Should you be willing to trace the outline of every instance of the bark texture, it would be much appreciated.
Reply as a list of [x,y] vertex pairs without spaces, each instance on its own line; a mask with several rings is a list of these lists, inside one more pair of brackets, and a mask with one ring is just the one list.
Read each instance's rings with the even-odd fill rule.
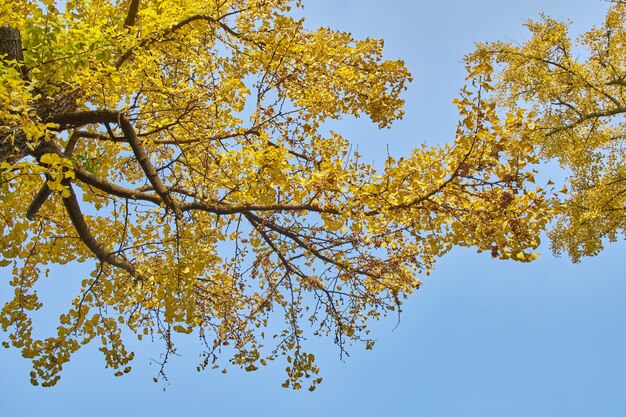
[[3,59],[8,60],[13,60],[19,62],[23,62],[24,58],[21,37],[19,30],[6,26],[0,26],[0,55],[8,55]]
[[[2,125],[0,120],[0,162],[7,162],[12,163],[24,156],[29,150],[23,133]],[[3,61],[21,63],[24,59],[20,30],[6,26],[0,26],[0,56]],[[21,71],[23,76],[25,72]]]
[[[44,122],[57,115],[76,111],[78,107],[77,103],[83,94],[80,89],[63,87],[57,88],[59,92],[50,97],[37,87],[34,91],[37,99],[32,102],[33,111],[31,117],[36,118]],[[40,152],[38,148],[44,144],[29,144],[25,135],[19,128],[4,126],[0,120],[0,162],[14,163],[28,155],[36,156]],[[24,54],[20,31],[18,29],[6,26],[0,26],[0,53],[1,59],[9,64],[17,65],[24,81],[28,81],[28,69],[23,65],[24,59]]]

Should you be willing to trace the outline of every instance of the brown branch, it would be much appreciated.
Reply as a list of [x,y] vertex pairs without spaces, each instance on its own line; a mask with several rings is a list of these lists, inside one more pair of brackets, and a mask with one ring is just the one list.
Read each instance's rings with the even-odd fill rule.
[[71,157],[73,154],[77,144],[78,140],[79,137],[78,132],[74,132],[69,138],[64,151],[64,155],[67,157]]
[[611,110],[600,111],[587,114],[581,117],[573,123],[567,124],[557,128],[555,128],[547,132],[547,136],[551,136],[564,130],[570,129],[575,127],[589,120],[594,119],[599,119],[603,117],[608,117],[613,116],[619,114],[626,113],[626,107],[619,106]]
[[[342,334],[342,316],[337,309],[332,294],[336,291],[329,290],[315,280],[305,274],[288,260],[268,235],[263,228],[263,224],[259,223],[254,219],[247,218],[256,229],[270,248],[276,255],[284,266],[286,272],[283,279],[293,273],[301,277],[306,283],[312,287],[318,300],[333,311],[333,315],[337,323],[339,329],[339,333]],[[324,302],[317,294],[317,290],[322,291],[326,296],[329,302]],[[266,302],[271,297],[278,286],[276,285],[268,297],[266,297]],[[350,296],[348,293],[344,295]]]
[[85,131],[76,131],[77,136],[81,138],[94,139],[105,141],[120,143],[125,143],[128,141],[124,138],[113,136],[113,137],[98,133],[89,132]]
[[35,220],[37,214],[43,205],[47,200],[50,196],[51,192],[46,182],[39,190],[31,203],[27,209],[26,218],[31,221]]
[[330,208],[325,208],[312,204],[270,204],[266,205],[252,204],[244,204],[236,206],[226,205],[213,205],[199,201],[187,203],[182,204],[181,209],[184,211],[190,211],[195,210],[202,211],[206,211],[218,214],[230,214],[245,213],[251,211],[306,211],[322,213],[337,214],[341,213],[338,210]]
[[124,27],[130,27],[135,25],[136,20],[139,8],[139,0],[131,0],[125,21],[124,22]]
[[[201,201],[193,201],[195,202],[183,203],[179,206],[182,212],[197,211],[202,211],[218,215],[225,215],[249,212],[282,211],[305,211],[322,213],[339,214],[338,210],[331,208],[326,208],[313,204],[271,204],[267,205],[253,204],[230,205],[220,204],[212,204]],[[162,201],[158,195],[152,194],[145,192],[154,190],[151,186],[143,186],[136,189],[132,189],[124,187],[97,176],[80,167],[74,167],[73,169],[77,180],[111,195],[132,200],[149,202],[159,205]],[[170,188],[169,192],[179,193],[194,198],[200,198],[193,193],[183,189],[175,188]]]
[[174,140],[168,139],[155,139],[154,142],[155,144],[176,145],[202,143],[210,142],[211,141],[224,140],[237,137],[249,135],[250,134],[258,136],[260,135],[258,131],[251,129],[242,132],[238,132],[226,133],[218,135],[210,136],[205,138],[193,139]]
[[[51,191],[48,186],[46,182],[40,189],[29,206],[27,210],[26,215],[27,219],[33,221],[39,211],[43,205],[47,200],[51,194]],[[70,137],[66,146],[64,153],[65,157],[71,157],[75,149],[77,143],[78,137],[75,131]]]
[[74,167],[73,170],[77,179],[86,184],[113,196],[134,200],[138,200],[151,202],[158,205],[162,202],[158,195],[150,194],[120,186],[107,180],[90,173],[81,167]]
[[268,219],[264,219],[251,212],[245,212],[244,210],[243,214],[253,226],[259,224],[280,234],[288,238],[301,248],[310,253],[323,262],[333,265],[345,271],[367,276],[379,282],[380,277],[366,270],[360,268],[356,268],[334,260],[325,255],[319,250],[304,241],[295,233],[273,222]]
[[335,318],[339,321],[341,316],[337,310],[332,297],[331,293],[338,293],[343,295],[350,296],[349,294],[334,291],[327,289],[322,285],[309,277],[305,274],[296,266],[292,264],[290,260],[287,259],[265,231],[262,224],[251,218],[249,220],[259,233],[271,249],[277,256],[285,268],[287,274],[294,273],[299,276],[304,280],[313,288],[317,295],[317,290],[320,290],[325,293],[328,299],[329,303],[323,302],[318,296],[318,298],[324,305],[329,306],[334,310]]
[[59,125],[60,130],[92,124],[118,123],[124,134],[149,182],[151,183],[157,193],[168,208],[172,209],[177,218],[181,218],[183,214],[180,208],[180,204],[174,197],[170,195],[151,162],[145,149],[141,144],[132,125],[128,119],[120,112],[108,110],[97,110],[95,111],[88,111],[68,113],[51,116],[48,121]]
[[179,201],[168,192],[153,166],[145,149],[141,144],[132,125],[125,116],[119,113],[119,120],[120,126],[130,145],[139,163],[151,184],[153,185],[156,192],[167,206],[173,210],[177,218],[183,218],[183,213],[181,210]]
[[205,21],[219,26],[226,31],[226,32],[239,39],[245,39],[244,37],[236,32],[226,24],[217,19],[207,15],[193,15],[182,20],[173,25],[161,32],[151,37],[145,38],[136,46],[129,49],[119,57],[115,65],[115,67],[119,69],[132,55],[136,49],[150,45],[174,33],[180,29],[196,21]]
[[86,111],[74,112],[52,115],[45,121],[47,122],[54,123],[59,125],[56,131],[62,131],[87,125],[93,124],[116,123],[118,122],[118,118],[119,112],[108,110],[95,110],[93,111]]
[[616,79],[605,83],[605,85],[610,86],[615,85],[623,87],[626,87],[626,80],[622,79]]
[[118,259],[115,254],[107,250],[97,241],[86,222],[71,184],[68,181],[65,185],[70,189],[70,196],[62,199],[71,221],[81,240],[98,259],[111,265],[115,266],[128,272],[135,278],[139,280],[144,280],[137,272],[132,264],[124,260]]

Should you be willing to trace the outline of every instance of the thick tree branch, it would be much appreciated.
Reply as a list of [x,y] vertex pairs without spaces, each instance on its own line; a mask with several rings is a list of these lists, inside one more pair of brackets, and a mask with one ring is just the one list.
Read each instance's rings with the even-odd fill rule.
[[[47,200],[50,196],[51,192],[46,182],[40,189],[29,206],[27,210],[26,216],[28,220],[34,220],[37,214],[43,205]],[[78,137],[75,131],[70,137],[66,146],[64,154],[67,157],[71,157],[73,153],[77,143]]]
[[31,221],[35,219],[37,214],[43,205],[47,200],[50,196],[51,192],[46,182],[39,190],[31,203],[28,208],[26,214],[27,219]]
[[71,127],[77,127],[89,124],[118,123],[124,135],[147,178],[163,201],[175,214],[180,219],[183,214],[180,208],[180,203],[169,193],[151,162],[145,149],[141,144],[131,123],[122,113],[108,110],[99,110],[97,111],[91,111],[68,113],[50,117],[49,121],[60,125],[60,130],[64,130]]
[[62,199],[71,221],[81,240],[98,259],[111,265],[115,266],[128,272],[135,278],[139,280],[144,280],[136,271],[133,265],[124,260],[117,258],[114,254],[103,247],[96,239],[92,233],[84,218],[74,191],[69,181],[66,185],[70,191],[70,196]]
[[90,173],[84,169],[79,167],[74,167],[73,169],[77,179],[86,184],[113,196],[115,196],[132,200],[147,201],[158,205],[162,202],[158,195],[150,194],[124,187],[118,185],[107,180]]
[[[181,212],[202,211],[218,215],[225,215],[249,212],[284,211],[305,211],[323,213],[339,214],[338,210],[330,208],[324,208],[314,204],[271,204],[267,205],[253,204],[228,205],[224,204],[212,204],[201,201],[195,201],[187,203],[180,204]],[[148,193],[146,192],[154,189],[151,187],[141,187],[135,190],[118,185],[107,180],[90,173],[82,168],[78,167],[74,167],[74,171],[77,180],[111,195],[131,200],[151,202],[158,205],[162,202],[158,195]],[[173,188],[168,191],[198,198],[188,191],[180,189]]]
[[121,143],[127,143],[126,138],[119,137],[113,136],[113,137],[102,134],[84,131],[77,131],[76,133],[79,138],[85,138],[96,139],[104,141],[114,142]]
[[616,79],[606,83],[607,86],[618,85],[616,86],[626,87],[626,80],[622,79]]
[[131,0],[127,14],[124,24],[124,27],[130,27],[135,25],[136,20],[139,8],[139,0]]
[[176,198],[167,191],[150,160],[145,148],[141,144],[132,125],[124,115],[119,114],[119,120],[120,126],[130,145],[139,163],[151,184],[153,185],[156,192],[167,206],[173,210],[177,218],[183,218],[183,212],[181,211],[180,204]]
[[121,113],[110,110],[95,110],[93,111],[89,111],[71,112],[62,114],[52,115],[46,120],[47,122],[54,123],[59,125],[58,131],[62,131],[87,125],[93,124],[118,123],[118,118]]

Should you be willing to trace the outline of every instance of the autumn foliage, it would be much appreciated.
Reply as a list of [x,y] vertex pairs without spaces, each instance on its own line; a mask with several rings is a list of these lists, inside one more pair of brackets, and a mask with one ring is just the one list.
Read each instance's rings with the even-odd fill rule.
[[491,102],[503,111],[514,112],[526,109],[526,120],[533,128],[522,133],[528,142],[537,148],[542,160],[556,160],[567,173],[567,185],[553,202],[558,216],[550,235],[554,252],[567,252],[575,262],[583,256],[594,256],[602,250],[606,241],[616,241],[626,230],[626,144],[624,115],[626,115],[626,2],[613,0],[613,6],[608,11],[604,23],[575,38],[569,34],[569,25],[544,16],[541,20],[526,23],[531,35],[528,41],[519,45],[503,42],[481,45],[467,58],[470,65],[497,70],[496,91]]
[[[411,78],[403,62],[382,59],[382,41],[353,39],[350,34],[326,28],[310,31],[291,12],[300,3],[283,0],[67,0],[63,8],[60,1],[3,0],[0,9],[4,58],[0,62],[1,264],[11,271],[14,297],[3,306],[0,316],[6,347],[12,346],[33,362],[32,383],[55,384],[64,365],[85,343],[99,344],[107,365],[120,375],[129,370],[133,354],[125,349],[122,335],[151,336],[164,342],[163,366],[176,347],[176,333],[193,333],[199,337],[204,359],[198,367],[221,367],[229,361],[250,371],[284,355],[287,362],[285,386],[299,388],[306,377],[313,388],[320,380],[313,355],[306,352],[306,337],[329,335],[342,351],[355,341],[373,346],[367,323],[401,307],[402,300],[420,286],[419,274],[428,274],[436,259],[456,245],[471,246],[501,259],[533,260],[541,232],[550,218],[545,192],[533,185],[534,142],[526,140],[535,123],[522,108],[500,113],[486,95],[491,89],[489,58],[470,65],[469,82],[457,101],[460,117],[455,142],[441,147],[420,147],[402,159],[387,158],[381,170],[362,160],[345,137],[326,129],[323,122],[346,115],[365,116],[384,129],[403,115],[401,94]],[[60,316],[57,334],[38,336],[31,313],[46,306],[36,293],[38,281],[48,279],[47,267],[85,262],[94,267],[66,312]],[[23,57],[9,54],[8,38],[22,45]]]

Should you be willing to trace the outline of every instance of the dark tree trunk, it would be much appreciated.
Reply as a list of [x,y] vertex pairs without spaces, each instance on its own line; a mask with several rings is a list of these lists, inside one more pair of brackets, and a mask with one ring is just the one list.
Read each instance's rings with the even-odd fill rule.
[[18,29],[13,28],[6,26],[0,26],[0,55],[6,54],[5,60],[13,60],[19,62],[23,62],[24,59],[22,46],[21,35]]
[[[24,157],[30,149],[26,145],[26,139],[24,133],[18,130],[0,125],[0,162],[7,162],[11,163]],[[13,61],[21,64],[24,60],[21,37],[19,30],[6,26],[0,26],[0,55],[4,56],[2,59],[7,62]],[[19,70],[24,75],[23,69]]]
[[[77,107],[77,101],[82,95],[81,89],[62,87],[52,98],[39,89],[34,89],[40,97],[31,104],[34,110],[31,116],[45,122],[52,116],[75,111]],[[14,163],[28,155],[38,155],[38,149],[32,150],[25,135],[19,128],[4,126],[0,125],[0,162]],[[0,55],[5,57],[1,59],[8,63],[15,62],[15,65],[22,64],[24,60],[23,47],[19,30],[8,26],[0,26]],[[19,65],[18,69],[24,79],[28,82],[28,70],[24,65]]]
[[14,28],[6,26],[0,26],[0,55],[7,55],[4,59],[8,61],[15,61],[20,62],[24,61],[24,53],[22,50],[22,36],[20,35],[20,31]]

